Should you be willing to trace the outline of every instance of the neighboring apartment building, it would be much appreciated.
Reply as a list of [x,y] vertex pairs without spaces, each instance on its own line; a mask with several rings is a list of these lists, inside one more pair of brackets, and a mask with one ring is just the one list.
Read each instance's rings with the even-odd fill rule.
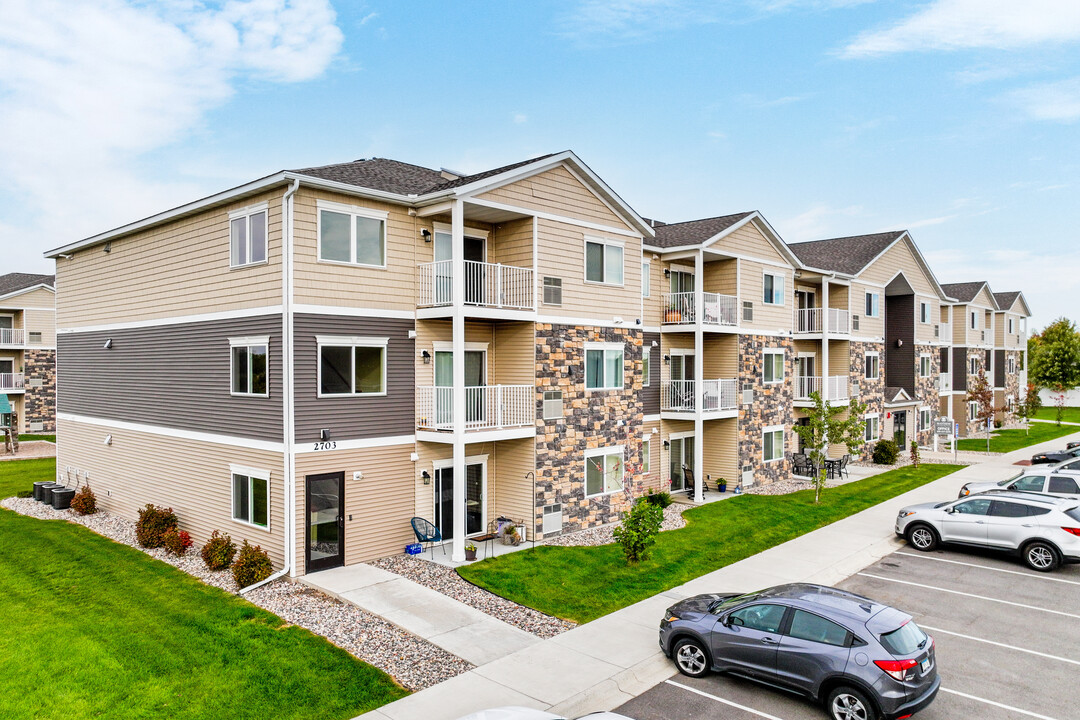
[[53,275],[11,273],[0,276],[0,427],[11,426],[13,418],[17,418],[17,430],[21,433],[55,433],[56,350],[55,333],[55,284]]

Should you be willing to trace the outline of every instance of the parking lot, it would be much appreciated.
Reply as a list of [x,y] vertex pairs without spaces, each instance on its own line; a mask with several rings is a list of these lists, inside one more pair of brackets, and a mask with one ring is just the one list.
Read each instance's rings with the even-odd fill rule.
[[[1068,565],[1049,575],[1030,571],[1019,560],[988,552],[946,549],[924,554],[905,547],[840,583],[839,587],[908,611],[937,644],[937,662],[943,684],[935,702],[916,717],[925,720],[978,717],[982,720],[1026,717],[1061,720],[1080,717],[1080,703],[1074,683],[1080,675],[1080,565]],[[793,696],[740,679],[712,675],[696,680],[676,673],[672,677],[616,710],[638,720],[680,720],[684,718],[711,718],[792,720],[827,716],[821,709]]]

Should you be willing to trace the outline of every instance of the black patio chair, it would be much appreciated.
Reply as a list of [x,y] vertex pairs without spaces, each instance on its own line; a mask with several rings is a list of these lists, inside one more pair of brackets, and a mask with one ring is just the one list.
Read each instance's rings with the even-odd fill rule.
[[[695,484],[696,482],[693,470],[685,464],[683,464],[682,468],[684,475],[684,483],[686,487],[687,496],[692,499],[695,494]],[[704,493],[709,491],[708,485],[706,481],[702,481],[703,489],[702,487]]]
[[[441,531],[429,521],[420,517],[412,517],[410,523],[419,544],[428,543],[433,556],[433,543],[443,543]],[[442,547],[445,557],[446,551],[445,544]]]
[[842,474],[847,477],[851,477],[847,468],[851,458],[850,454],[845,454],[841,459],[840,464],[838,469],[840,474]]

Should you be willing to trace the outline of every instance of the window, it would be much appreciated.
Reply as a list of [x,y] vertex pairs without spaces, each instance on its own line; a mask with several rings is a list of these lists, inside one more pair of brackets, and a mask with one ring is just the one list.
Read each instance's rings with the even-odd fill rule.
[[778,426],[773,428],[766,428],[763,433],[763,461],[766,463],[784,459],[784,431],[782,426]]
[[350,206],[319,201],[318,230],[319,260],[324,261],[383,268],[386,268],[386,220],[389,213]]
[[786,611],[786,607],[781,605],[759,604],[733,611],[729,617],[732,624],[767,633],[777,633],[779,629]]
[[1008,330],[1006,331],[1010,334],[1014,334],[1014,319],[1010,317],[1007,320],[1007,324]]
[[1080,489],[1075,479],[1069,477],[1059,476],[1054,476],[1049,479],[1048,493],[1069,494],[1080,494]]
[[991,502],[991,499],[979,498],[956,504],[953,507],[955,511],[962,514],[977,515],[988,515]]
[[544,420],[562,419],[564,413],[563,406],[563,396],[561,391],[544,391],[543,396],[543,400],[542,415]]
[[922,354],[919,358],[919,367],[920,377],[930,377],[931,373],[931,357],[927,354]]
[[336,337],[318,336],[319,366],[319,396],[348,395],[384,395],[386,391],[386,356],[387,338],[348,337]]
[[919,431],[925,431],[931,429],[932,417],[931,409],[923,408],[919,410]]
[[623,246],[615,241],[600,239],[586,239],[585,246],[585,281],[590,282],[623,285]]
[[651,264],[648,262],[642,262],[642,297],[646,298],[650,297],[651,287]]
[[969,374],[974,376],[979,374],[979,361],[977,357],[969,357]]
[[841,647],[846,647],[848,643],[848,631],[835,623],[819,616],[805,611],[796,609],[793,614],[788,635],[794,638]]
[[269,480],[270,476],[268,472],[234,466],[230,466],[232,471],[232,516],[234,520],[269,530]]
[[977,419],[978,415],[978,402],[968,402],[968,420],[973,421]]
[[864,416],[864,422],[865,426],[864,433],[864,440],[867,442],[871,442],[876,441],[879,437],[879,414],[873,414]]
[[859,315],[851,315],[851,327],[853,331],[858,331],[860,328]]
[[1024,476],[1015,481],[1012,485],[1010,489],[1025,492],[1042,492],[1045,484],[1045,476]]
[[1010,375],[1011,374],[1015,373],[1016,369],[1015,357],[1011,355],[1007,357],[1006,363],[1007,371]]
[[865,310],[864,314],[868,317],[879,317],[880,309],[880,294],[867,292],[865,295]]
[[643,348],[642,370],[643,376],[642,383],[643,387],[650,387],[651,363],[651,347]]
[[742,304],[743,311],[742,318],[744,322],[752,322],[754,317],[753,308],[753,301],[744,301]]
[[977,329],[977,315],[975,311],[971,311],[970,316],[970,329]]
[[764,275],[764,284],[763,303],[770,304],[783,305],[785,296],[784,289],[784,276],[766,273]]
[[930,321],[930,308],[929,304],[925,302],[920,302],[920,322],[927,325]]
[[651,471],[651,440],[644,440],[642,446],[642,472],[648,475]]
[[765,350],[763,353],[763,382],[766,384],[781,383],[784,379],[784,350]]
[[585,459],[586,469],[586,497],[613,493],[621,490],[623,486],[622,477],[623,447],[587,450]]
[[586,388],[592,390],[620,389],[624,388],[623,367],[623,360],[624,350],[621,344],[586,343],[585,350],[585,366]]
[[267,206],[264,204],[260,206],[236,211],[229,214],[230,226],[230,267],[239,267],[266,262],[267,258]]
[[543,277],[543,303],[547,305],[555,305],[557,306],[562,304],[562,279],[555,277]]
[[269,336],[262,337],[229,338],[231,350],[231,395],[241,395],[268,396],[268,350]]
[[864,377],[867,379],[879,379],[880,365],[880,361],[879,354],[876,352],[867,352],[864,359]]

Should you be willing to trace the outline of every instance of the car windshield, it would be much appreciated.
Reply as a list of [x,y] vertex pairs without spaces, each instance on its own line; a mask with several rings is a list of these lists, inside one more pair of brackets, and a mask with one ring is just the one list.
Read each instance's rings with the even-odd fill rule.
[[753,592],[717,601],[709,610],[714,613],[719,613],[738,604],[755,599],[760,595],[760,592]]
[[1021,477],[1025,473],[1022,471],[1008,478],[997,483],[998,486],[1004,486]]
[[928,638],[914,621],[909,621],[893,631],[881,635],[880,639],[883,646],[893,655],[910,655],[923,648]]

